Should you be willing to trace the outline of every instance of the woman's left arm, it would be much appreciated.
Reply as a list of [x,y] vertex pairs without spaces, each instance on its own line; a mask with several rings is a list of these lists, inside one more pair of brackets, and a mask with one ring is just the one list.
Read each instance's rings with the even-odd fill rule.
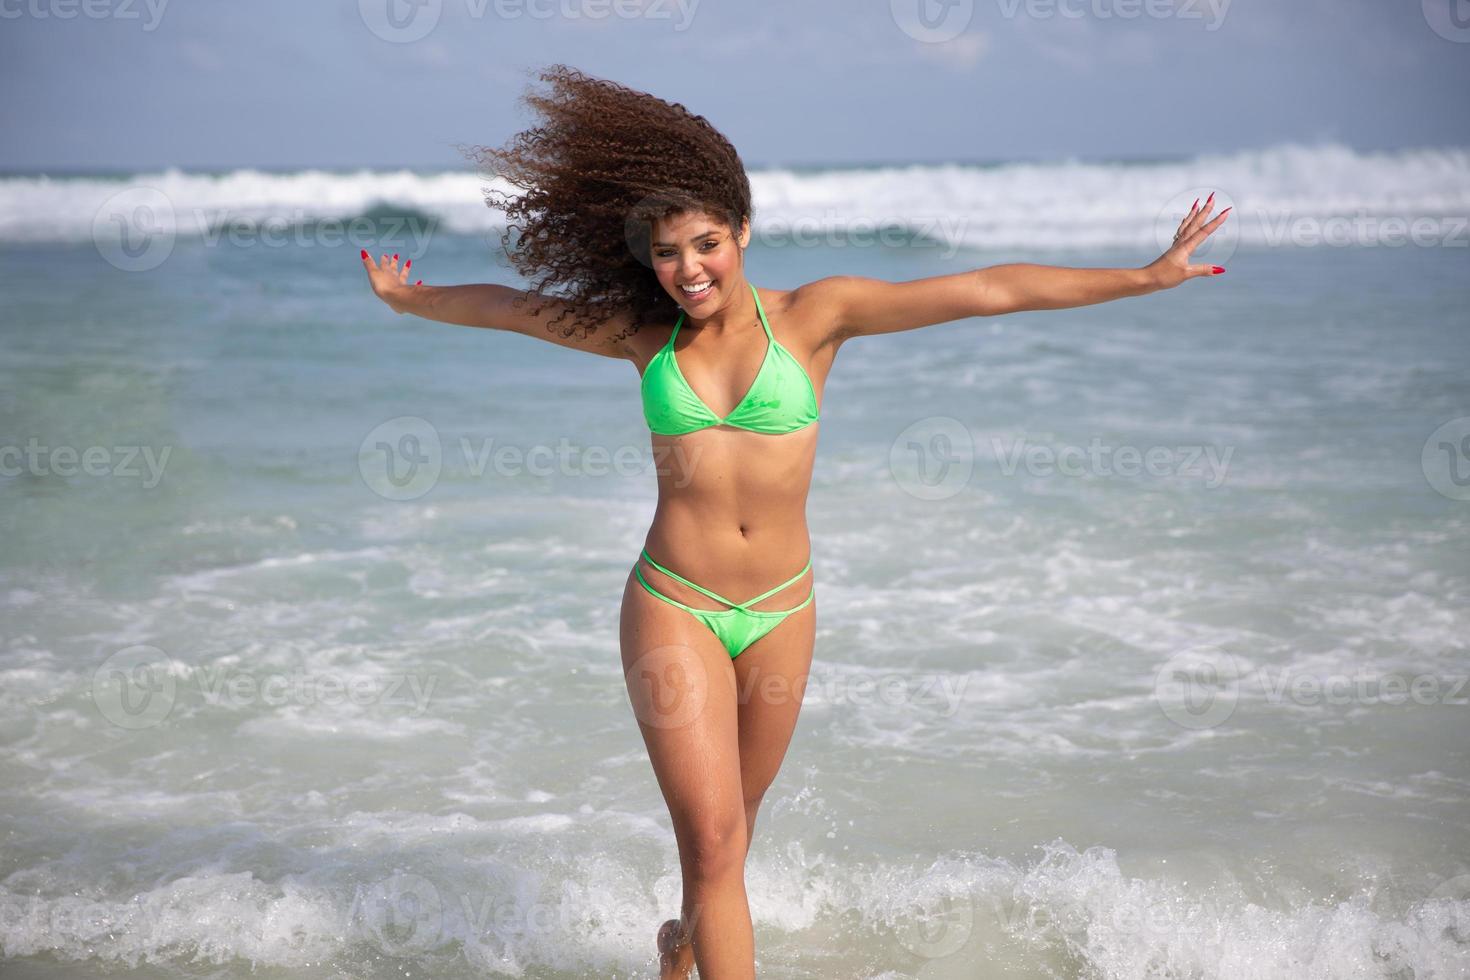
[[1222,274],[1220,266],[1190,264],[1190,254],[1225,220],[1229,207],[1207,223],[1210,201],[1201,209],[1197,204],[1181,222],[1172,246],[1154,262],[1142,268],[1070,268],[1021,263],[999,265],[957,274],[897,283],[855,276],[835,276],[805,287],[819,293],[830,310],[828,342],[840,342],[850,337],[902,331],[969,317],[1086,306],[1171,288],[1190,278]]

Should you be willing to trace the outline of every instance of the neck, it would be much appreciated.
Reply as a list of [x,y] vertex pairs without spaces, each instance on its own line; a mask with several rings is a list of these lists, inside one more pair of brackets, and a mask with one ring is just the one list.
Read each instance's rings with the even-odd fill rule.
[[748,283],[742,282],[727,305],[703,318],[697,318],[686,313],[686,325],[695,327],[699,332],[710,332],[718,336],[727,332],[744,330],[751,322],[759,328],[760,318],[751,287]]

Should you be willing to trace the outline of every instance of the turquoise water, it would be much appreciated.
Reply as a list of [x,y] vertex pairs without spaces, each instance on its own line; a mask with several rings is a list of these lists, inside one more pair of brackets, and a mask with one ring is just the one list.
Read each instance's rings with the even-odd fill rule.
[[[1455,977],[1470,963],[1470,650],[1470,322],[1470,250],[1457,247],[1269,247],[1245,242],[1219,278],[1104,306],[955,323],[846,344],[827,386],[810,512],[820,607],[814,672],[792,749],[763,809],[748,874],[763,977]],[[122,272],[88,242],[3,245],[10,284],[0,297],[3,549],[0,565],[0,938],[8,977],[648,976],[653,932],[680,898],[673,835],[625,695],[616,637],[620,590],[653,513],[655,480],[632,367],[517,336],[396,317],[370,297],[352,244],[274,247],[181,237],[157,268]],[[908,247],[754,247],[748,277],[774,290],[838,272],[904,279],[1011,261],[1133,266],[1150,258],[1136,249],[961,251]],[[436,233],[414,264],[428,282],[511,281],[481,236]]]

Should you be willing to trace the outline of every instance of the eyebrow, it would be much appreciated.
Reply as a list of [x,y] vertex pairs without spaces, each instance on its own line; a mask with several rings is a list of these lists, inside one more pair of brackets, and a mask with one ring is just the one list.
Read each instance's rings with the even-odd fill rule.
[[[718,235],[718,231],[714,229],[708,229],[690,237],[689,241],[692,243],[706,238],[713,237]],[[662,246],[671,245],[675,243],[658,240],[651,243],[654,246]]]

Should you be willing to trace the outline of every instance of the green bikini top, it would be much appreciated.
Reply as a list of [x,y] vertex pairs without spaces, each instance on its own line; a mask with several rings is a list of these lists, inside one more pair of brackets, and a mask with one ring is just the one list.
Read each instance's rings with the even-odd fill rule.
[[679,435],[722,424],[764,434],[783,434],[801,429],[819,419],[817,400],[809,375],[793,355],[775,340],[755,287],[751,287],[768,344],[765,356],[750,389],[731,413],[723,418],[716,415],[694,392],[685,379],[676,360],[674,342],[685,315],[682,311],[665,346],[654,355],[642,376],[641,391],[645,419],[651,432],[663,435]]

